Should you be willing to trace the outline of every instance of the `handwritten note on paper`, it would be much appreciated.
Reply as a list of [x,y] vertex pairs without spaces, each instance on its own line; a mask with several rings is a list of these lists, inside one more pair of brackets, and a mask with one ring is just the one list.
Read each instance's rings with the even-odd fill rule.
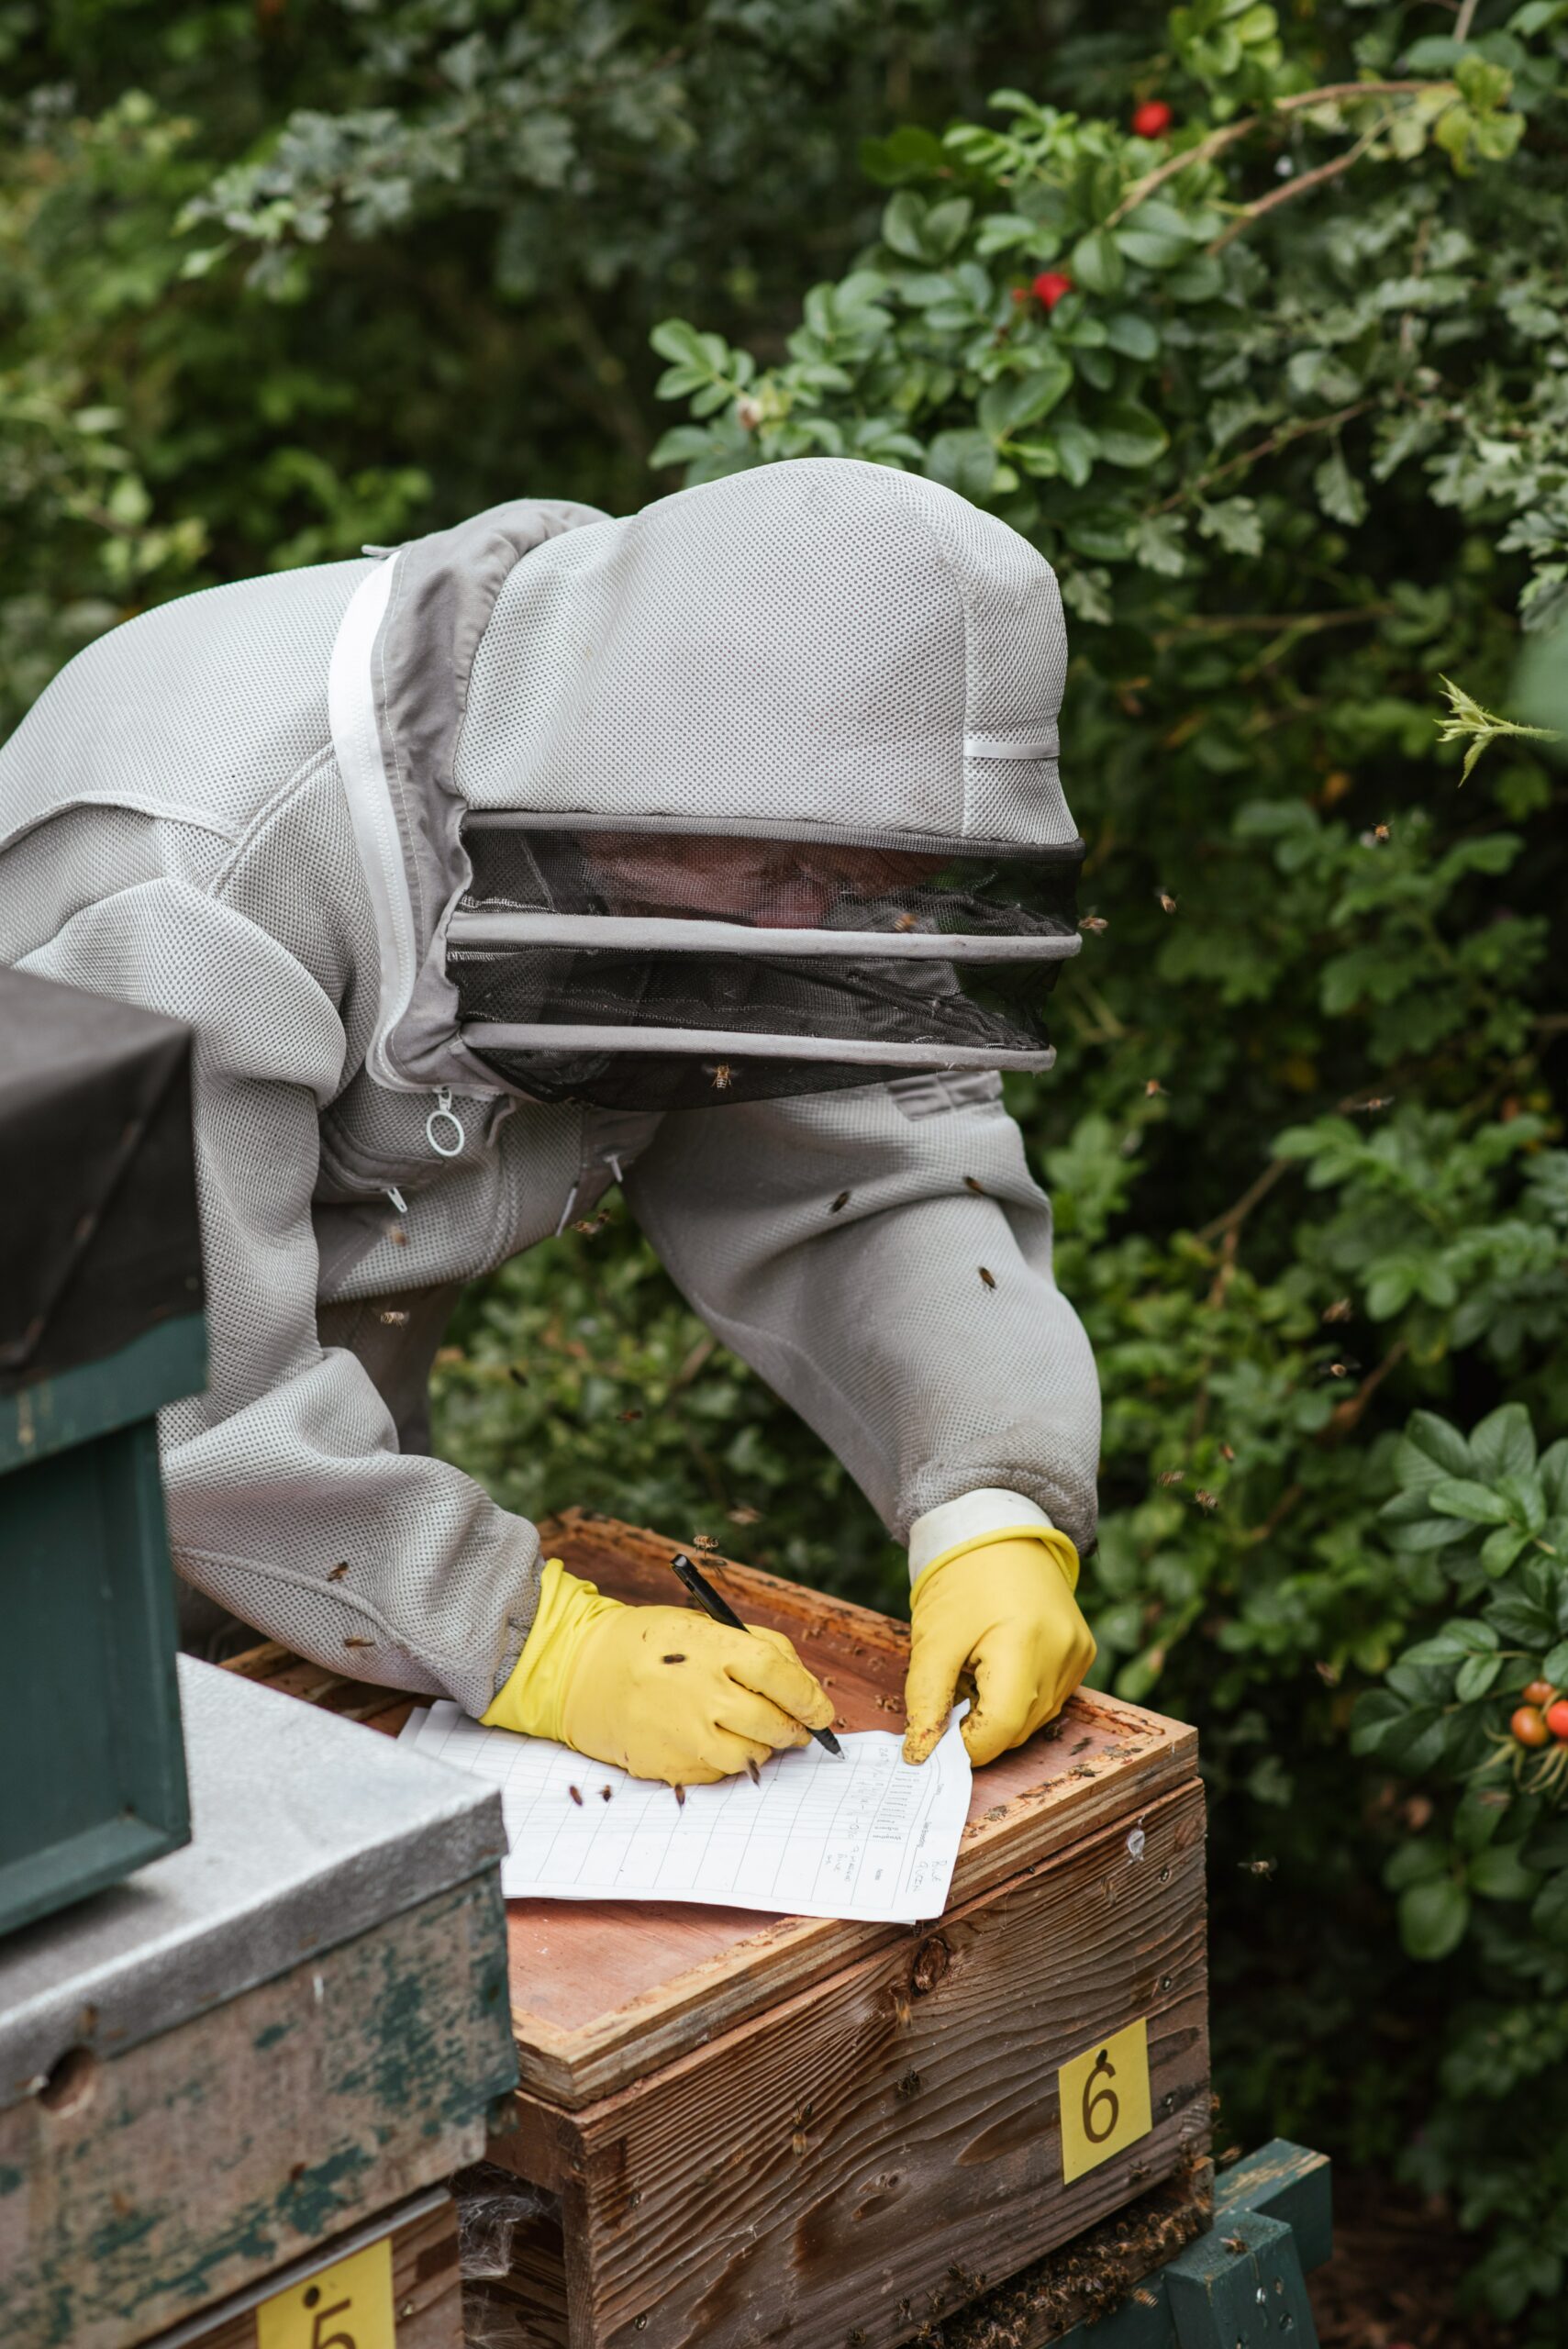
[[929,1761],[916,1769],[903,1764],[898,1736],[882,1731],[844,1734],[842,1762],[812,1746],[777,1755],[761,1767],[759,1785],[745,1776],[688,1788],[682,1806],[669,1787],[589,1760],[552,1742],[482,1726],[448,1700],[412,1716],[402,1734],[421,1751],[498,1786],[510,1849],[501,1872],[506,1897],[676,1900],[869,1921],[913,1922],[942,1913],[971,1796],[971,1768],[955,1718]]

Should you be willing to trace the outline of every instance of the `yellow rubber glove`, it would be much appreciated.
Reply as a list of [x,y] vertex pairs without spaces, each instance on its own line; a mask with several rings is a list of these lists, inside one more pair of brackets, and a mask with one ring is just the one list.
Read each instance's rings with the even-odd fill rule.
[[597,1760],[620,1765],[635,1776],[681,1785],[709,1783],[740,1772],[782,1748],[806,1745],[808,1729],[831,1726],[834,1705],[784,1635],[768,1628],[738,1631],[681,1607],[629,1606],[607,1598],[552,1559],[545,1566],[538,1613],[515,1670],[483,1718],[484,1723],[550,1738]]
[[905,1762],[923,1763],[944,1733],[962,1675],[973,1679],[974,1696],[962,1731],[973,1765],[980,1766],[1023,1742],[1055,1715],[1081,1681],[1097,1650],[1074,1597],[1080,1562],[1067,1536],[1053,1528],[1026,1537],[993,1538],[938,1558],[920,1574],[912,1591],[912,1642],[906,1692]]

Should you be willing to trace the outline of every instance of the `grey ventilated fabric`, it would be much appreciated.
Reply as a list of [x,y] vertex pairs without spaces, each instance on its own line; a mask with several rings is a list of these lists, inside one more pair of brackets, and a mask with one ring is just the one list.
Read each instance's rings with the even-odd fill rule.
[[916,477],[840,460],[798,460],[677,493],[628,520],[598,522],[555,539],[510,573],[473,664],[454,774],[472,807],[801,825],[928,833],[952,842],[1068,843],[1074,836],[1054,760],[966,760],[963,738],[1054,729],[1067,660],[1060,599],[1051,568],[1016,533],[951,492]]
[[[483,1710],[514,1663],[538,1599],[538,1537],[450,1465],[400,1447],[387,1393],[401,1394],[397,1332],[428,1350],[427,1319],[396,1299],[464,1280],[553,1232],[617,1180],[696,1308],[840,1452],[895,1534],[925,1509],[982,1486],[1027,1493],[1080,1541],[1092,1531],[1099,1413],[1086,1340],[1051,1277],[1049,1213],[991,1079],[923,1074],[900,1084],[665,1116],[619,1116],[516,1098],[439,1032],[439,988],[420,998],[427,1063],[461,1144],[449,1161],[430,1147],[433,1091],[393,1089],[366,1071],[378,1019],[379,930],[328,718],[328,680],[339,624],[373,566],[364,561],[271,577],[183,600],[128,624],[76,659],[0,753],[0,952],[24,968],[187,1019],[196,1031],[197,1150],[212,1330],[212,1387],[163,1417],[170,1519],[179,1568],[211,1601],[321,1662]],[[1049,844],[1072,839],[1053,758],[971,756],[970,741],[1052,729],[1065,651],[1051,574],[1021,540],[932,485],[868,467],[811,462],[755,472],[664,501],[626,525],[521,500],[426,546],[377,667],[404,719],[398,767],[424,969],[435,974],[462,858],[453,806],[745,825],[785,796],[802,822]],[[803,674],[802,634],[825,651]]]

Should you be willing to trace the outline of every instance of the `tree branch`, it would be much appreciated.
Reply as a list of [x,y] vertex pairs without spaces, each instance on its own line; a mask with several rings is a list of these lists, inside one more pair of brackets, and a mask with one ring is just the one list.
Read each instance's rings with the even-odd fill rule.
[[1377,403],[1369,397],[1318,418],[1284,424],[1266,439],[1184,485],[1150,511],[1156,515],[1169,511],[1205,491],[1215,483],[1264,457],[1277,452],[1301,436],[1336,429],[1373,407]]
[[1384,95],[1408,95],[1453,86],[1443,80],[1415,79],[1336,83],[1279,98],[1269,111],[1220,127],[1191,148],[1171,157],[1133,184],[1102,225],[1113,228],[1161,185],[1193,164],[1207,161],[1267,122],[1322,105]]
[[1349,150],[1304,174],[1289,180],[1247,206],[1207,249],[1210,256],[1217,254],[1257,219],[1353,167],[1386,127],[1389,117],[1385,115]]

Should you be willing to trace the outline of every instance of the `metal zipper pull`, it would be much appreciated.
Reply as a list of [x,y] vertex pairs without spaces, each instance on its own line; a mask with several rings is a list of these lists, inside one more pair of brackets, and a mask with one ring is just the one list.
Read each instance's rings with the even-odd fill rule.
[[[450,1159],[459,1156],[465,1146],[466,1135],[462,1123],[452,1107],[452,1095],[450,1088],[443,1086],[437,1090],[437,1105],[428,1117],[426,1126],[427,1138],[432,1150],[439,1156]],[[448,1129],[456,1140],[443,1140],[440,1134]]]
[[387,1186],[385,1193],[397,1213],[406,1214],[407,1210],[406,1200],[400,1189],[395,1186]]

